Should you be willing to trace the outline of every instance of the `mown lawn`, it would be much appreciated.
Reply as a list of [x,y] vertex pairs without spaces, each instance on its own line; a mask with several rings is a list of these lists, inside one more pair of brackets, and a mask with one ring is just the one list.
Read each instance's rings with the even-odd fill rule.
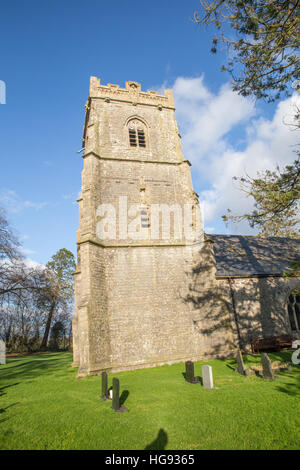
[[[105,402],[100,399],[101,389],[101,377],[76,378],[76,370],[71,368],[72,357],[70,353],[51,353],[47,354],[8,358],[6,366],[0,366],[0,449],[103,449],[107,450],[158,449],[188,450],[213,449],[300,449],[300,366],[293,366],[292,370],[280,373],[278,381],[266,381],[256,376],[243,377],[234,372],[235,360],[216,360],[208,362],[213,368],[215,390],[207,390],[198,385],[186,383],[183,376],[184,363],[150,369],[118,373],[121,391],[126,399],[124,405],[129,409],[129,413],[115,413],[111,408],[111,401]],[[291,352],[270,355],[272,360],[291,361]],[[200,375],[202,362],[195,364],[195,374]],[[248,363],[259,362],[259,358],[244,357]],[[109,387],[112,383],[112,375],[108,375]]]

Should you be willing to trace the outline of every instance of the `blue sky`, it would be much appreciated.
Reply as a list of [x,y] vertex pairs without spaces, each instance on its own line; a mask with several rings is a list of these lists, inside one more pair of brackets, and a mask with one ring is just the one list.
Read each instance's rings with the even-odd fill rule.
[[0,179],[0,202],[6,209],[9,221],[17,231],[27,256],[37,262],[46,263],[59,248],[66,247],[75,253],[78,219],[76,199],[80,188],[82,160],[77,152],[81,147],[84,107],[87,98],[90,74],[100,77],[102,83],[114,83],[124,86],[126,80],[140,81],[143,90],[174,87],[178,122],[181,130],[184,154],[193,163],[192,173],[195,189],[204,203],[207,229],[218,233],[227,232],[219,217],[228,205],[239,210],[233,190],[227,191],[232,176],[244,171],[257,171],[260,161],[262,169],[276,163],[287,164],[293,157],[291,152],[280,152],[273,138],[274,133],[279,135],[281,145],[293,145],[294,139],[286,129],[278,131],[283,116],[289,113],[289,100],[273,105],[257,104],[233,94],[228,84],[229,77],[220,71],[224,56],[210,54],[210,42],[213,32],[195,25],[192,20],[194,10],[199,7],[199,0],[118,0],[107,2],[100,0],[29,1],[13,0],[1,5],[1,56],[0,79],[6,83],[6,105],[0,105],[1,168]]

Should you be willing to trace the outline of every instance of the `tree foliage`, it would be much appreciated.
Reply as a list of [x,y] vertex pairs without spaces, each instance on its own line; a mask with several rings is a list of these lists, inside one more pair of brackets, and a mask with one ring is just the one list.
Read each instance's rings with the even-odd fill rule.
[[[233,79],[232,84],[233,90],[244,96],[252,96],[265,99],[270,102],[279,98],[281,94],[290,95],[293,89],[300,90],[300,59],[299,55],[300,35],[300,0],[287,1],[273,0],[250,0],[246,2],[237,0],[215,0],[211,1],[201,0],[202,16],[195,12],[194,17],[196,22],[205,25],[213,24],[217,32],[212,41],[212,52],[216,53],[220,43],[228,46],[228,63],[221,68],[229,72]],[[226,223],[246,220],[252,228],[258,228],[260,236],[276,236],[299,237],[298,217],[300,192],[299,153],[296,161],[281,170],[278,166],[275,171],[268,170],[257,174],[255,178],[249,176],[233,178],[242,192],[254,199],[254,211],[241,215],[233,215],[229,209],[223,219]],[[293,122],[287,124],[295,130],[300,129],[300,112],[296,107]]]
[[9,225],[4,209],[0,208],[0,260],[8,260],[12,261],[17,259],[21,259],[21,254],[19,248],[20,244],[17,238],[13,233],[12,229]]
[[38,267],[29,267],[21,260],[15,260],[12,262],[9,260],[3,260],[0,265],[0,302],[8,302],[12,301],[24,304],[26,304],[28,299],[32,295],[34,290],[38,291],[42,288],[41,281],[43,274],[43,270]]
[[0,302],[8,302],[13,299],[19,303],[25,303],[29,291],[38,288],[39,280],[39,274],[35,268],[29,268],[24,262],[24,260],[20,250],[20,244],[17,238],[9,224],[4,210],[0,208]]
[[240,222],[246,220],[252,228],[257,228],[261,236],[268,237],[272,236],[283,237],[294,237],[298,238],[300,234],[299,227],[299,218],[300,180],[300,157],[292,164],[287,166],[282,170],[277,166],[276,171],[267,170],[258,174],[254,179],[249,176],[243,177],[234,177],[233,179],[238,182],[239,188],[242,191],[249,197],[253,197],[255,201],[253,211],[239,216],[233,215],[228,208],[227,214],[222,217],[227,224],[231,222]]
[[299,36],[300,22],[300,1],[260,0],[241,1],[237,0],[215,0],[211,1],[201,0],[201,17],[198,10],[194,13],[194,22],[207,25],[213,24],[218,34],[213,38],[211,52],[216,53],[220,44],[225,44],[228,49],[228,59],[227,64],[222,66],[222,70],[228,71],[233,79],[233,90],[244,96],[253,95],[257,98],[264,98],[268,101],[273,101],[279,98],[281,94],[290,95],[290,82],[300,78]]
[[51,323],[54,318],[58,324],[63,325],[64,331],[68,331],[70,338],[71,330],[71,319],[73,307],[73,282],[72,273],[75,267],[74,255],[66,249],[59,250],[45,266],[38,265],[34,266],[28,265],[22,255],[19,242],[8,222],[4,211],[0,209],[0,337],[5,340],[8,348],[15,351],[38,350],[41,345],[41,336],[43,336],[43,345],[47,345]]

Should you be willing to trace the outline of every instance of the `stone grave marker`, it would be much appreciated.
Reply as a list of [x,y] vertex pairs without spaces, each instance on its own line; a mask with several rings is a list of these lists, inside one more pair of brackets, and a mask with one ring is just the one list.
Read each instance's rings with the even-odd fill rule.
[[196,384],[200,382],[199,378],[194,376],[194,365],[192,361],[186,361],[185,364],[186,371],[185,374],[185,378],[187,382],[191,383]]
[[204,387],[208,389],[212,389],[214,388],[213,383],[212,367],[208,365],[203,365],[202,368],[202,382]]
[[112,405],[112,409],[114,409],[116,413],[117,412],[126,412],[129,410],[123,405],[120,406],[119,388],[120,390],[119,379],[117,378],[113,378],[113,390]]
[[0,340],[0,364],[6,364],[6,347],[5,343],[1,338]]
[[245,375],[246,370],[245,367],[243,360],[242,354],[240,350],[238,350],[236,358],[237,363],[237,367],[236,370],[239,374],[244,375]]
[[101,377],[102,375],[102,394],[101,398],[105,401],[108,400],[108,396],[107,381],[107,374],[106,372],[102,372]]
[[262,368],[263,378],[265,379],[269,379],[274,380],[275,377],[272,369],[272,365],[271,361],[269,357],[266,353],[262,353],[261,358]]

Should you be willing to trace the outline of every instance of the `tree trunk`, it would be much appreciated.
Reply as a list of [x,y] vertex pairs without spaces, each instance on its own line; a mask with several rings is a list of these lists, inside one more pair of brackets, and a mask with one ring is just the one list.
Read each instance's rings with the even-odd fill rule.
[[8,328],[5,332],[5,340],[6,344],[8,344],[11,338],[12,324],[12,322],[10,322]]
[[56,304],[56,299],[51,305],[47,320],[46,326],[43,338],[41,345],[41,347],[47,347],[48,343],[48,339],[50,331],[51,323],[55,308]]

